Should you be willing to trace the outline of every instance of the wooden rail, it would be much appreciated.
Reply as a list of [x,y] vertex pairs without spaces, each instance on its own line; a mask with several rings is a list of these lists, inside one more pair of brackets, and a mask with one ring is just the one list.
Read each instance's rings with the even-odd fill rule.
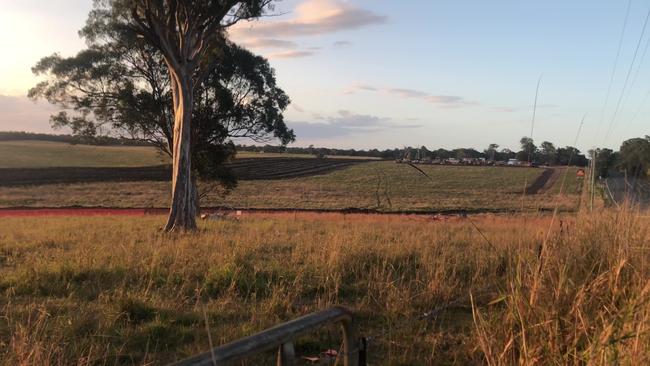
[[215,348],[209,351],[175,363],[171,366],[210,366],[226,364],[242,360],[253,355],[274,349],[278,350],[277,366],[294,365],[295,361],[295,353],[293,343],[293,339],[306,333],[312,332],[327,324],[340,323],[343,337],[343,352],[341,356],[344,366],[365,366],[365,354],[360,353],[358,340],[355,336],[355,332],[352,313],[345,308],[338,306],[310,314],[278,325],[258,333]]

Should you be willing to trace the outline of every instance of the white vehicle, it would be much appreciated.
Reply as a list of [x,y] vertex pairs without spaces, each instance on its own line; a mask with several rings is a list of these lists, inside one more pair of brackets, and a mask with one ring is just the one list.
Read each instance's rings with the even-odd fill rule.
[[507,161],[507,165],[510,166],[516,166],[520,165],[519,161],[516,159],[510,159]]

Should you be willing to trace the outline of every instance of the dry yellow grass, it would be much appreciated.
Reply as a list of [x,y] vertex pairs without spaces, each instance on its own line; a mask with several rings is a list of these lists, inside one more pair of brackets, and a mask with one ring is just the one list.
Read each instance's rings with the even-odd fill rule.
[[[284,215],[248,217],[241,221],[203,222],[199,233],[179,236],[162,234],[155,228],[162,225],[162,218],[4,218],[0,224],[0,363],[5,365],[118,364],[159,364],[208,349],[206,321],[214,342],[219,344],[333,304],[344,304],[356,310],[362,335],[371,336],[371,364],[415,365],[438,364],[646,364],[650,359],[648,279],[649,220],[631,212],[604,212],[594,216],[561,216],[550,226],[551,216],[476,216],[439,222],[424,218],[345,215]],[[298,349],[312,354],[337,343],[332,330],[299,340]]]

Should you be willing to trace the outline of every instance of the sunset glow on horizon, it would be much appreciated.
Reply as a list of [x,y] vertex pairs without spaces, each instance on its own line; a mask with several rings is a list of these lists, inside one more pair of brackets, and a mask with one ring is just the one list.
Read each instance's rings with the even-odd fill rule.
[[[607,106],[605,101],[626,9],[624,2],[582,0],[569,3],[557,0],[533,4],[513,0],[487,4],[479,0],[451,2],[435,1],[412,1],[407,5],[388,0],[287,0],[276,3],[273,16],[238,24],[228,32],[234,41],[269,59],[276,72],[278,83],[293,100],[285,115],[286,123],[296,131],[298,146],[314,145],[347,148],[387,148],[424,145],[433,148],[473,147],[482,149],[492,142],[515,149],[520,137],[530,133],[536,82],[542,76],[533,138],[537,141],[549,140],[560,146],[573,145],[582,117],[587,115],[577,146],[584,151],[598,144],[617,148],[624,139],[648,134],[647,124],[650,71],[645,55],[650,41],[650,32],[642,33],[643,20],[650,5],[634,0]],[[8,51],[0,61],[0,130],[51,131],[47,117],[57,109],[44,102],[34,103],[26,98],[27,91],[39,81],[30,70],[40,58],[55,53],[70,57],[85,46],[77,34],[92,6],[92,0],[8,1],[2,5],[0,16],[0,47]],[[610,136],[604,140],[604,131],[612,119],[614,127]],[[625,91],[621,94],[628,69],[632,69]],[[618,96],[622,95],[619,112],[615,112]],[[635,45],[641,45],[634,59]]]

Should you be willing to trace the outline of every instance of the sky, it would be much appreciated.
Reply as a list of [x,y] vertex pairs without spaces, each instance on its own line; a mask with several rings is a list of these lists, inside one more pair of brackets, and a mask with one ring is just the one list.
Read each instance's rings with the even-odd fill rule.
[[[293,101],[284,118],[298,136],[294,146],[311,145],[344,148],[389,148],[424,145],[430,149],[472,147],[482,150],[492,142],[516,150],[520,137],[532,135],[537,143],[547,140],[560,146],[574,145],[585,151],[595,146],[617,148],[624,139],[649,135],[650,55],[645,56],[650,44],[650,23],[643,29],[650,13],[650,1],[630,0],[629,17],[625,23],[628,1],[596,0],[495,1],[473,0],[285,0],[276,2],[271,16],[238,24],[228,31],[232,40],[267,58],[275,69],[279,84]],[[48,116],[57,109],[44,102],[28,101],[26,93],[38,80],[29,69],[42,57],[56,52],[69,57],[85,47],[77,34],[92,6],[92,0],[0,0],[0,49],[6,50],[0,60],[0,130],[50,132]]]

